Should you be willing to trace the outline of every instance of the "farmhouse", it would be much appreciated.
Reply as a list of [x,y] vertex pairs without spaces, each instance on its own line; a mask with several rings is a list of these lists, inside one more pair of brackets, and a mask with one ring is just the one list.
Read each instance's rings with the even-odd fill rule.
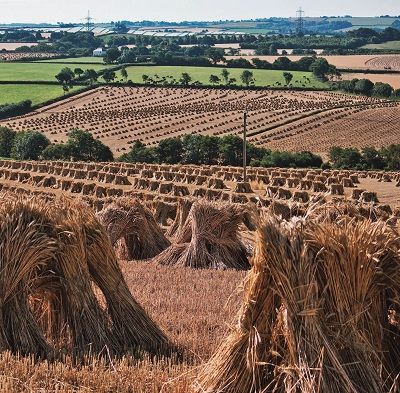
[[104,49],[102,48],[98,48],[93,51],[93,56],[97,57],[101,57],[105,56],[106,53]]

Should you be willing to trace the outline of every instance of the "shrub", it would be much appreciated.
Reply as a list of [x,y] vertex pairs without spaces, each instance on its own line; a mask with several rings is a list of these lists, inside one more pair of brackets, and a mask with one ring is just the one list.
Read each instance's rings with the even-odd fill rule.
[[5,118],[17,116],[25,114],[31,111],[32,109],[32,102],[29,100],[25,100],[18,103],[0,105],[0,119],[5,119]]
[[35,131],[28,131],[24,132],[20,132],[16,134],[11,152],[11,157],[15,159],[22,160],[38,160],[41,156],[43,151],[50,143],[47,137],[39,132]]
[[16,132],[6,127],[0,127],[0,156],[3,157],[10,157],[13,144],[16,134]]
[[42,158],[46,160],[68,160],[70,157],[70,152],[68,147],[64,144],[51,144],[44,149],[42,153]]
[[89,132],[75,129],[71,131],[68,135],[68,139],[66,146],[69,150],[71,158],[75,160],[82,161],[113,161],[113,155],[109,147],[105,145],[100,141],[95,139]]

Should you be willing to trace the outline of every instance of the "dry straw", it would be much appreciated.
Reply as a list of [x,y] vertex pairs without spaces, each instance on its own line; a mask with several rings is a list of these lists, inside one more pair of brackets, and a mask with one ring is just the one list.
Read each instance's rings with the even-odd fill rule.
[[398,233],[384,223],[367,220],[347,219],[317,223],[313,220],[281,222],[268,218],[259,230],[254,265],[247,279],[243,307],[239,314],[239,322],[203,370],[197,382],[196,389],[200,392],[240,393],[257,392],[358,392],[381,392],[398,391],[398,379],[400,360],[398,345],[400,331],[394,317],[399,306],[400,270],[399,243]]
[[137,199],[119,198],[96,215],[107,231],[114,247],[121,238],[125,241],[121,249],[126,250],[127,255],[119,255],[125,259],[134,260],[138,260],[151,258],[157,255],[169,246],[170,243],[155,220],[150,210],[146,209]]
[[246,269],[250,268],[245,247],[239,237],[239,227],[243,222],[252,223],[251,215],[247,209],[240,205],[228,204],[221,204],[204,201],[196,201],[192,205],[185,221],[180,218],[185,216],[188,206],[180,205],[180,212],[177,218],[181,225],[179,229],[175,229],[174,243],[154,259],[158,262],[167,265],[177,265],[195,268],[223,268]]
[[[153,354],[169,354],[172,348],[166,337],[133,298],[128,289],[106,231],[88,207],[79,202],[68,199],[59,199],[45,203],[40,198],[18,199],[5,195],[0,202],[0,262],[1,266],[0,283],[0,345],[3,350],[49,356],[55,351],[50,339],[56,344],[64,343],[75,353],[100,352],[106,349],[108,353],[136,352],[143,349]],[[93,290],[96,285],[101,290],[105,299],[104,308]],[[50,332],[52,336],[45,336]]]

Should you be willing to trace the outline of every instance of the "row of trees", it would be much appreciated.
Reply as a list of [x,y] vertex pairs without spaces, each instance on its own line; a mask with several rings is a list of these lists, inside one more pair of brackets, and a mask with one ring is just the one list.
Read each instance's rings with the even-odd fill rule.
[[25,100],[18,103],[0,105],[0,119],[3,119],[11,117],[18,116],[25,114],[31,111],[32,107],[32,101],[28,100]]
[[[129,152],[120,157],[120,161],[129,162],[178,164],[215,165],[222,165],[241,166],[243,163],[243,141],[240,137],[231,135],[222,137],[197,135],[187,135],[182,138],[168,138],[161,141],[157,147],[150,148],[145,146],[142,142],[136,141]],[[247,156],[247,163],[253,166],[272,167],[276,166],[283,167],[320,167],[322,163],[322,158],[309,152],[296,153],[272,151],[264,148],[261,148],[249,143],[246,150]]]
[[251,62],[244,58],[232,59],[226,62],[228,67],[237,68],[251,68],[275,70],[312,72],[317,77],[321,79],[336,77],[340,76],[340,73],[334,65],[329,64],[325,58],[318,58],[314,56],[305,56],[296,61],[292,61],[287,57],[279,57],[272,63],[255,57]]
[[36,160],[40,159],[49,160],[64,160],[87,161],[113,161],[113,156],[111,150],[101,142],[93,137],[88,131],[72,130],[68,135],[68,140],[63,144],[52,144],[46,136],[41,133],[36,131],[16,132],[6,127],[0,127],[0,157],[11,158],[19,160]]
[[231,59],[227,61],[224,56],[224,50],[220,48],[193,47],[189,48],[181,48],[177,45],[172,44],[168,44],[163,46],[155,46],[150,49],[146,48],[140,48],[126,49],[121,51],[117,48],[111,48],[107,50],[104,60],[107,63],[126,63],[145,62],[150,60],[154,63],[160,65],[212,66],[224,62],[227,68],[252,68],[274,70],[313,72],[318,78],[324,78],[327,76],[339,76],[340,74],[334,65],[329,64],[326,59],[313,56],[306,56],[296,61],[293,61],[287,57],[283,56],[278,58],[272,63],[256,58],[251,62],[244,58]]
[[379,82],[374,83],[368,79],[359,79],[355,78],[351,80],[342,80],[332,85],[339,89],[349,93],[353,93],[362,95],[379,97],[390,98],[388,97],[399,98],[400,96],[400,89],[395,90],[391,85],[387,83]]
[[[84,70],[80,68],[76,68],[73,70],[68,67],[64,67],[55,77],[62,87],[65,93],[77,83],[82,82],[89,83],[91,87],[99,79],[100,75],[106,83],[114,82],[117,76],[115,71],[112,69],[105,69],[98,73],[94,69],[90,69]],[[122,77],[126,81],[128,77],[128,73],[125,67],[122,67],[120,72]]]
[[379,149],[371,147],[367,147],[361,150],[361,151],[355,148],[350,148],[332,147],[329,152],[329,159],[335,168],[344,169],[349,169],[366,170],[370,169],[375,170],[400,170],[400,144],[393,144],[389,146]]
[[[204,84],[199,81],[194,81],[192,77],[189,73],[185,72],[177,79],[172,76],[163,76],[161,77],[157,74],[150,76],[146,74],[143,74],[142,77],[143,82],[148,85],[159,85],[168,86],[179,85],[187,87],[188,86],[200,86]],[[226,69],[222,69],[220,75],[211,74],[208,81],[212,85],[219,85],[223,83],[227,86],[235,86],[238,79],[230,77],[230,72]],[[255,79],[252,71],[248,70],[244,70],[240,75],[240,80],[244,86],[248,87],[255,84]]]

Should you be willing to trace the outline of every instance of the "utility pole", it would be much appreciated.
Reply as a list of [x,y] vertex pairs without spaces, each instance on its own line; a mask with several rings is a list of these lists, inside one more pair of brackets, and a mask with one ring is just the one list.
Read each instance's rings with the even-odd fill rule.
[[303,36],[304,32],[304,12],[301,7],[300,7],[298,11],[296,13],[296,32],[298,36]]
[[88,10],[88,14],[86,18],[84,18],[86,21],[86,27],[87,31],[90,31],[91,30],[92,22],[93,19],[95,19],[90,16],[90,10]]
[[243,181],[246,182],[247,182],[247,111],[244,112],[243,123]]

